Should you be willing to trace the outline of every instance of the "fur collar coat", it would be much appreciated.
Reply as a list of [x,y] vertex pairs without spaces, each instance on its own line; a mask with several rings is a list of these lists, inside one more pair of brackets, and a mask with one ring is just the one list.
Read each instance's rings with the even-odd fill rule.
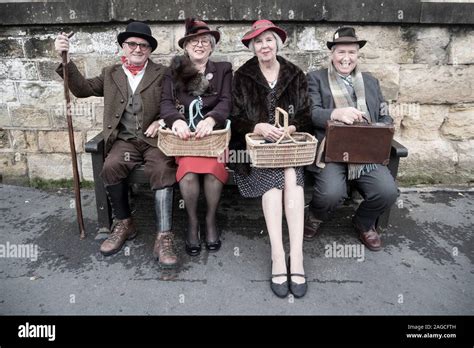
[[[269,122],[269,97],[271,90],[267,82],[260,69],[257,57],[253,57],[236,71],[233,82],[233,106],[231,114],[232,130],[231,149],[246,149],[245,134],[252,132],[257,123]],[[277,59],[280,64],[280,69],[278,79],[276,86],[276,106],[285,109],[289,114],[289,125],[295,125],[297,132],[312,132],[312,125],[310,115],[310,103],[308,95],[308,89],[306,77],[302,70],[294,64],[277,55]]]

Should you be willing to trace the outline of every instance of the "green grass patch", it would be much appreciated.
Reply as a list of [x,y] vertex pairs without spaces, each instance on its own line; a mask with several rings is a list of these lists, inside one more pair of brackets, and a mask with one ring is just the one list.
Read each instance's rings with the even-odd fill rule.
[[[37,189],[41,189],[45,190],[52,189],[74,189],[74,183],[72,179],[51,180],[47,180],[39,178],[35,178],[30,180],[30,186]],[[94,189],[94,181],[81,181],[80,187],[86,189]]]

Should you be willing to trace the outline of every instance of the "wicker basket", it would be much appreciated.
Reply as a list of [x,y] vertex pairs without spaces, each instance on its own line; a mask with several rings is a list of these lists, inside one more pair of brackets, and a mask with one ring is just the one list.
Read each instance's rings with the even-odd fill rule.
[[280,168],[304,166],[312,164],[315,159],[317,143],[317,139],[311,134],[302,132],[295,132],[290,135],[288,131],[288,113],[280,108],[276,108],[275,117],[275,126],[280,128],[279,119],[280,112],[284,115],[284,133],[278,141],[274,143],[267,143],[263,137],[254,133],[246,134],[247,151],[248,151],[252,162],[252,166],[260,168]]
[[158,132],[158,148],[167,156],[186,156],[209,157],[218,157],[223,154],[229,144],[231,135],[230,120],[227,120],[225,129],[213,131],[210,135],[196,140],[194,131],[191,133],[191,137],[186,140],[181,139],[168,129],[160,128]]

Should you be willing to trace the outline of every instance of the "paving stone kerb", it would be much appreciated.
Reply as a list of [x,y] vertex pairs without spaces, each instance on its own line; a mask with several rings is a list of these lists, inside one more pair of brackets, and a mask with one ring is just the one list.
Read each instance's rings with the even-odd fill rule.
[[[429,183],[466,184],[474,181],[474,91],[474,54],[471,48],[474,44],[473,3],[428,3],[409,0],[356,2],[347,0],[290,2],[275,0],[270,7],[266,1],[174,1],[89,1],[67,0],[29,3],[12,2],[0,4],[0,110],[0,172],[4,181],[30,180],[37,176],[52,179],[71,178],[71,171],[66,168],[68,152],[62,81],[54,71],[59,61],[54,49],[54,38],[59,31],[75,31],[71,47],[71,57],[87,77],[97,76],[103,67],[119,61],[120,50],[116,42],[116,35],[125,29],[126,23],[130,18],[149,22],[159,45],[151,58],[166,65],[174,55],[182,52],[176,42],[184,34],[183,21],[187,15],[202,17],[222,32],[222,39],[211,59],[231,61],[235,70],[252,56],[240,41],[252,21],[260,17],[273,19],[288,32],[289,38],[281,54],[299,66],[306,72],[327,66],[328,52],[325,44],[337,27],[346,24],[354,25],[360,37],[369,41],[360,54],[361,67],[378,78],[397,128],[396,138],[409,148],[410,156],[402,161],[398,177],[407,182],[421,180]],[[72,112],[76,134],[77,150],[81,157],[79,170],[82,178],[92,178],[91,163],[84,151],[84,143],[102,129],[103,99],[93,97],[85,99],[73,99]],[[64,170],[45,171],[51,164],[51,158],[60,158],[60,165]]]

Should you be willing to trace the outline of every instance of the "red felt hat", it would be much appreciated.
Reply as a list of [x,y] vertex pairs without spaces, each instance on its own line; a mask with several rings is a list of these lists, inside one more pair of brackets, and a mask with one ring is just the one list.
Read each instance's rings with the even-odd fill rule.
[[209,26],[204,22],[193,18],[186,18],[185,23],[185,36],[178,40],[178,45],[183,48],[184,43],[187,39],[204,34],[208,34],[212,35],[215,39],[217,44],[220,38],[220,34],[218,31],[214,31],[210,30]]
[[275,32],[281,39],[283,43],[285,42],[287,37],[287,33],[281,28],[277,26],[269,20],[263,19],[257,21],[253,23],[251,30],[245,34],[241,41],[247,48],[251,40],[266,31],[271,30]]

